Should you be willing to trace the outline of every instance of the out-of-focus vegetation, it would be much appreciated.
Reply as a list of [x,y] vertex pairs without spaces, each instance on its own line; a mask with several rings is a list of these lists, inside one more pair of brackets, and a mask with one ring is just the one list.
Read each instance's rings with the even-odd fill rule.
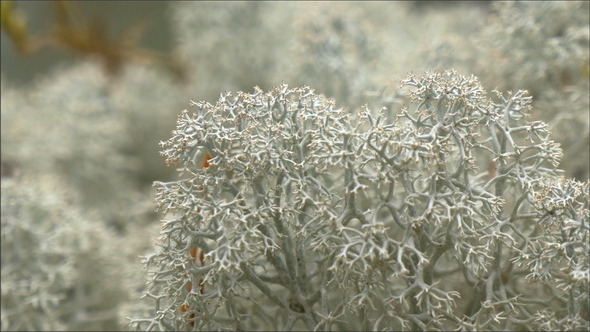
[[[177,57],[169,51],[169,29],[165,15],[160,14],[168,8],[165,2],[147,2],[140,5],[131,1],[119,1],[115,3],[67,1],[53,1],[42,2],[2,1],[1,6],[2,12],[1,19],[4,75],[8,75],[15,80],[24,82],[48,70],[51,66],[82,57],[99,59],[106,71],[114,76],[124,63],[135,62],[166,67],[177,75],[183,75],[182,65]],[[34,64],[39,61],[46,67],[41,70]],[[41,61],[45,58],[50,58],[49,62]]]

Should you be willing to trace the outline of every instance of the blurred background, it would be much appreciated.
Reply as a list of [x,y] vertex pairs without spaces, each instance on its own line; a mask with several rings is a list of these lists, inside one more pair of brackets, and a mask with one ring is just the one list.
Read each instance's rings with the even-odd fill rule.
[[[170,50],[174,45],[170,27],[169,5],[167,1],[102,1],[67,1],[66,6],[75,7],[77,12],[84,16],[76,18],[84,23],[99,22],[103,26],[107,38],[111,40],[116,38],[129,24],[141,24],[144,29],[138,44],[143,48],[152,49],[162,51]],[[57,65],[64,65],[71,61],[79,60],[79,55],[67,49],[57,47],[27,54],[19,51],[14,42],[7,33],[6,29],[2,29],[2,36],[0,43],[2,53],[1,60],[2,74],[6,79],[19,84],[30,82],[36,77],[47,73],[53,67]],[[53,1],[14,1],[18,13],[26,23],[28,35],[37,35],[48,34],[50,30],[55,29],[57,12],[56,5]]]
[[[140,47],[164,52],[174,49],[175,42],[171,28],[171,16],[170,3],[175,1],[65,1],[66,7],[76,7],[75,11],[84,16],[77,18],[83,23],[99,22],[103,27],[108,38],[115,39],[129,24],[140,24],[143,28],[141,37],[138,43]],[[54,66],[78,59],[76,54],[70,50],[57,47],[27,54],[19,51],[11,37],[7,35],[6,29],[2,29],[2,36],[0,43],[2,54],[1,58],[2,76],[14,83],[29,83],[33,78],[46,73]],[[14,2],[18,10],[18,15],[26,22],[27,34],[32,35],[43,35],[55,28],[57,15],[56,1],[18,1],[6,1],[6,3]],[[445,11],[460,6],[489,7],[492,1],[407,1],[408,7],[416,11]]]

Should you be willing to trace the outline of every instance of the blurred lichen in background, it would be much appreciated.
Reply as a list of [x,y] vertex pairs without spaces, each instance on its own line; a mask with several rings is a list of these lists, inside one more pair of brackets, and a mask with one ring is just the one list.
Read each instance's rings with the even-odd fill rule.
[[[228,327],[230,317],[246,328],[269,328],[273,323],[297,328],[310,328],[311,319],[322,319],[318,329],[348,328],[340,323],[343,313],[349,313],[352,326],[370,329],[386,322],[421,329],[463,326],[466,330],[513,326],[551,330],[588,327],[587,280],[588,247],[581,244],[588,231],[588,184],[580,182],[589,179],[589,2],[1,2],[2,330],[120,330],[129,328],[129,316],[145,329],[145,322],[162,322],[156,328]],[[528,133],[532,142],[539,139],[552,143],[531,148],[522,157],[528,167],[535,161],[527,153],[547,153],[545,157],[561,162],[549,177],[526,183],[528,171],[508,170],[515,157],[512,151],[493,157],[471,159],[477,155],[460,155],[478,141],[486,147],[492,142],[483,142],[475,136],[447,157],[481,172],[473,183],[495,182],[467,193],[463,173],[452,173],[452,195],[416,172],[436,165],[417,164],[407,177],[393,175],[395,179],[360,177],[352,188],[342,163],[349,159],[362,176],[380,162],[387,165],[429,156],[437,141],[425,142],[430,131],[413,136],[411,127],[435,120],[402,108],[416,102],[408,99],[409,84],[432,87],[425,80],[407,81],[401,90],[397,81],[411,73],[458,68],[462,74],[475,74],[488,92],[528,90],[533,100],[530,114],[524,112],[515,142],[499,142],[518,146],[531,143],[518,135]],[[362,124],[346,143],[329,126],[321,134],[301,141],[302,150],[311,139],[316,153],[290,164],[293,151],[276,154],[277,135],[290,128],[268,132],[268,141],[252,140],[250,143],[236,138],[252,127],[227,127],[224,118],[210,124],[220,135],[234,135],[237,141],[206,143],[207,170],[197,170],[211,178],[200,178],[187,193],[202,210],[196,213],[215,221],[208,226],[189,220],[173,221],[176,215],[155,215],[154,193],[161,202],[165,193],[151,189],[153,181],[169,182],[182,179],[174,167],[165,167],[157,144],[168,139],[182,109],[199,100],[214,104],[228,91],[243,91],[245,102],[256,101],[285,83],[314,89],[300,95],[302,108],[317,97],[318,113],[334,98],[332,117],[344,112]],[[346,288],[350,280],[359,281],[361,265],[346,260],[365,253],[363,243],[398,243],[417,228],[401,227],[409,232],[384,240],[388,230],[354,224],[331,228],[343,235],[310,242],[301,240],[327,233],[317,228],[312,211],[330,220],[330,209],[336,211],[350,202],[350,190],[358,195],[356,202],[368,216],[388,225],[386,209],[404,210],[404,216],[416,216],[397,225],[424,225],[417,252],[402,255],[402,264],[411,264],[421,256],[431,259],[447,199],[459,199],[464,209],[450,208],[452,218],[499,202],[473,201],[465,195],[485,195],[486,188],[506,188],[507,207],[523,206],[512,214],[524,218],[522,228],[495,219],[486,229],[481,224],[464,224],[472,229],[464,241],[456,237],[454,254],[440,258],[447,264],[449,277],[461,269],[459,261],[470,263],[466,277],[447,278],[440,285],[431,284],[434,295],[416,292],[425,285],[398,271],[394,281],[415,280],[407,292],[420,302],[376,304],[374,288],[356,285],[358,291]],[[241,243],[241,229],[206,213],[213,205],[201,206],[210,197],[226,200],[236,195],[229,187],[204,186],[219,176],[238,177],[266,166],[276,171],[328,167],[332,173],[318,177],[316,183],[304,172],[301,179],[291,179],[293,194],[284,193],[310,215],[288,214],[286,231],[297,230],[292,244],[278,232],[267,234],[257,228]],[[306,304],[301,296],[287,292],[295,287],[280,277],[261,275],[269,290],[282,297],[263,302],[264,294],[245,284],[261,273],[254,256],[257,240],[268,246],[262,270],[281,264],[278,252],[306,243],[318,255],[304,254],[309,263],[326,264],[333,259],[333,282],[323,288],[330,294],[309,293],[329,281],[308,270],[311,287],[306,290],[314,300]],[[410,140],[393,162],[385,158],[390,151],[360,151],[355,160],[344,150],[341,157],[332,156],[334,149],[361,147],[353,145],[362,137],[372,144],[384,144],[385,134]],[[273,173],[256,190],[243,192],[248,210],[238,202],[233,212],[258,213],[258,222],[275,212],[271,203],[268,212],[252,207],[253,202],[267,202]],[[152,256],[152,261],[190,266],[186,275],[161,279],[161,274],[145,276],[138,256]],[[405,306],[423,307],[433,296],[449,295],[444,300],[454,309],[424,311],[426,316],[412,316]],[[225,225],[225,241],[213,247],[198,228]],[[149,286],[152,295],[163,290],[160,305],[170,304],[156,320],[150,298],[139,299]],[[194,300],[245,297],[221,309]],[[155,246],[157,233],[189,234],[192,240],[170,236],[169,247],[161,241]],[[444,123],[431,133],[445,132],[444,126],[458,126],[459,130],[472,130],[474,123]],[[395,307],[376,323],[373,306]],[[510,257],[521,252],[519,260],[498,260],[487,275],[491,257]],[[246,149],[220,156],[221,143]],[[452,84],[461,85],[460,75],[445,78],[453,82],[444,93],[459,94]],[[381,191],[389,183],[407,183],[390,194]],[[260,307],[247,305],[247,293],[261,300]],[[350,264],[349,275],[338,275],[339,264]],[[193,294],[180,284],[192,275]],[[252,271],[230,259],[244,256]],[[404,191],[417,191],[403,201],[393,199]],[[200,285],[205,270],[212,281],[221,283]],[[171,247],[178,251],[173,261],[166,262]],[[424,194],[437,192],[433,207]],[[369,195],[364,187],[383,181]],[[186,144],[208,130],[204,128],[187,139]],[[273,129],[256,122],[260,133]],[[314,221],[300,230],[297,221]],[[536,299],[551,295],[554,300],[542,303]],[[298,151],[293,144],[300,136],[283,143]],[[247,155],[253,168],[242,169]],[[211,312],[197,317],[197,308]],[[467,281],[473,294],[462,291]],[[407,241],[400,248],[411,251]],[[310,193],[313,201],[299,196]]]
[[118,282],[123,276],[120,266],[125,263],[123,255],[116,250],[115,242],[120,241],[93,215],[82,209],[60,183],[60,178],[2,178],[2,242],[1,246],[2,272],[2,317],[1,322],[2,330],[26,330],[30,331],[53,330],[118,330],[118,310],[127,293],[123,283]]

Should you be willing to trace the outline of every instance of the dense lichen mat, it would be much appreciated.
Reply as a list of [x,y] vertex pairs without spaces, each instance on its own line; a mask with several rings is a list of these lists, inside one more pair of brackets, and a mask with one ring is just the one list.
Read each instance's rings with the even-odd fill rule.
[[[329,2],[235,2],[103,3],[114,15],[84,10],[92,5],[61,1],[31,2],[2,1],[1,153],[2,213],[1,330],[10,330],[484,330],[589,330],[589,246],[590,10],[588,2]],[[169,20],[165,51],[146,47],[160,31],[132,18],[143,17],[152,24],[144,9],[167,6],[156,15]],[[32,81],[17,80],[12,73],[38,68],[51,54],[64,57],[61,65],[39,71]],[[121,14],[134,5],[133,15]]]

